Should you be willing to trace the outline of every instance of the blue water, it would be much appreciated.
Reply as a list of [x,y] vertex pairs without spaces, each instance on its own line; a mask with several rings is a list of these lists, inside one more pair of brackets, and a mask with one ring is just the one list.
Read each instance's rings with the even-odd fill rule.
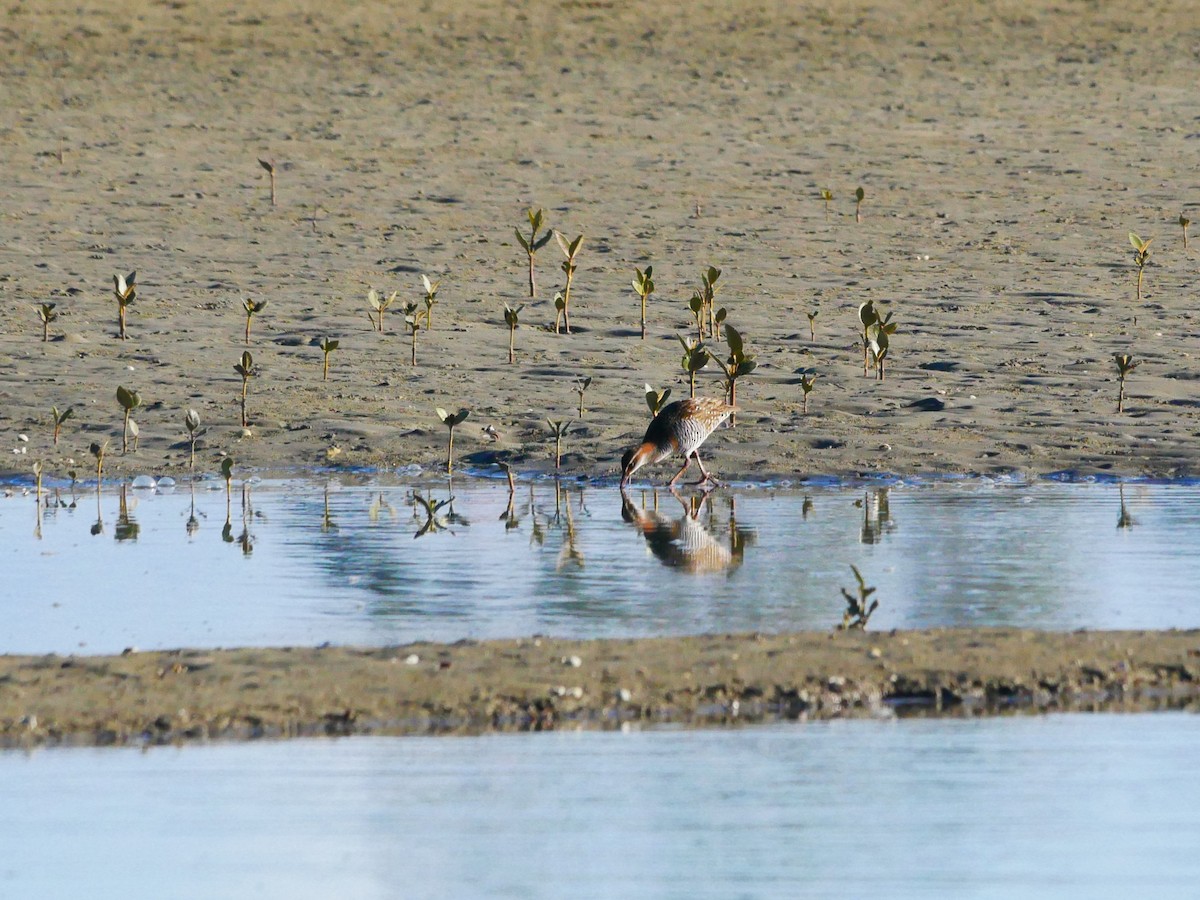
[[1138,715],[1074,715],[975,720],[833,721],[724,730],[525,734],[461,738],[358,738],[128,750],[48,750],[0,753],[0,897],[112,897],[465,898],[998,897],[1195,897],[1200,878],[1200,781],[1194,773],[1200,716],[1166,713]]
[[[408,485],[373,478],[236,485],[228,506],[219,482],[165,492],[127,490],[124,518],[117,491],[84,492],[37,517],[33,494],[0,499],[0,560],[4,565],[0,652],[118,652],[123,649],[336,643],[379,644],[550,633],[583,638],[750,630],[827,629],[840,620],[854,564],[877,590],[880,606],[870,625],[880,628],[997,625],[1053,629],[1200,627],[1200,486],[973,482],[719,491],[702,502],[695,496],[635,490],[625,508],[615,488],[519,485],[510,516],[505,485],[469,479],[453,485],[454,503],[418,538],[427,520]],[[417,488],[424,498],[442,502],[452,495],[445,483]]]

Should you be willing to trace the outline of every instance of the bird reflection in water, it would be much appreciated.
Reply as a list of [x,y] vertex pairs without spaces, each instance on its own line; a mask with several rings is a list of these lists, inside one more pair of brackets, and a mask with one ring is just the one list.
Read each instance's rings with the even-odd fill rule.
[[742,564],[745,549],[754,543],[756,531],[738,525],[736,518],[736,498],[728,497],[728,528],[726,537],[717,537],[718,513],[712,494],[707,492],[687,498],[673,489],[668,492],[680,505],[683,514],[676,519],[658,510],[658,490],[651,492],[652,504],[648,509],[646,504],[647,494],[642,491],[642,502],[639,508],[626,491],[622,491],[622,518],[640,531],[652,553],[666,566],[697,574],[711,574],[735,570]]

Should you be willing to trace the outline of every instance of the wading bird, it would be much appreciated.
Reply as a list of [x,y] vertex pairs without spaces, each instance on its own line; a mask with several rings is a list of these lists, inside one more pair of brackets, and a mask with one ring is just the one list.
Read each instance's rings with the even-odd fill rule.
[[623,456],[621,485],[625,486],[633,475],[643,466],[657,463],[677,454],[684,458],[684,465],[669,482],[671,486],[686,472],[692,459],[696,461],[702,476],[695,484],[716,480],[703,468],[697,450],[716,428],[737,410],[722,399],[702,398],[689,398],[670,403],[655,416],[638,446],[627,451]]

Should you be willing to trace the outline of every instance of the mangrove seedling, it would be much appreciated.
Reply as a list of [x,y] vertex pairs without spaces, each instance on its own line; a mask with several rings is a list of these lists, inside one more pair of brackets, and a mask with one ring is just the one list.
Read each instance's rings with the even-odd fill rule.
[[553,232],[549,231],[539,239],[538,234],[543,225],[544,217],[543,209],[535,210],[530,209],[526,211],[531,229],[531,234],[527,239],[518,229],[514,229],[518,242],[528,255],[528,271],[529,293],[530,298],[536,298],[536,291],[535,268],[534,263],[536,252],[546,245],[551,238]]
[[123,454],[128,451],[128,438],[130,430],[130,416],[133,410],[140,406],[142,402],[141,398],[137,391],[130,390],[122,386],[117,386],[116,397],[123,410]]
[[505,302],[504,319],[509,330],[508,361],[511,365],[515,363],[515,332],[519,323],[519,313],[523,308],[523,304],[519,304],[514,308],[510,307]]
[[654,390],[649,383],[645,383],[645,399],[650,412],[651,418],[657,416],[669,398],[672,392],[670,388],[666,388],[661,392]]
[[705,302],[702,292],[698,290],[694,290],[692,296],[689,301],[689,308],[696,322],[697,334],[697,341],[703,341],[705,333],[704,323],[705,321]]
[[276,207],[276,168],[273,160],[266,160],[258,157],[259,165],[268,173],[270,182],[270,202],[272,207]]
[[57,319],[59,315],[55,310],[57,305],[52,303],[43,303],[36,307],[38,315],[43,327],[43,334],[42,341],[47,343],[49,324]]
[[810,329],[810,340],[815,340],[815,322],[818,315],[818,310],[813,310],[807,313],[807,316]]
[[677,336],[684,350],[682,358],[681,365],[688,377],[690,397],[695,398],[695,374],[705,367],[711,358],[708,350],[699,342],[693,344],[681,336]]
[[425,293],[424,299],[426,326],[427,329],[432,327],[432,308],[437,302],[436,297],[441,281],[431,282],[427,275],[423,274],[421,276]]
[[861,339],[863,350],[863,373],[864,377],[868,374],[869,358],[869,328],[878,322],[879,318],[873,304],[873,300],[869,300],[859,306],[858,311],[858,317],[861,327]]
[[409,302],[403,307],[404,322],[411,339],[411,365],[416,368],[417,364],[416,348],[417,344],[417,334],[421,327],[422,319],[427,319],[427,311],[422,311],[416,302]]
[[227,510],[225,528],[225,532],[229,534],[229,538],[228,542],[232,542],[231,529],[231,490],[232,474],[234,463],[232,457],[227,456],[221,460],[220,470],[225,483],[227,504]]
[[824,202],[824,212],[827,218],[830,208],[830,204],[833,198],[833,194],[831,190],[827,189],[823,189],[819,192],[821,197]]
[[836,630],[865,630],[870,617],[878,607],[879,603],[878,599],[868,602],[871,595],[876,591],[876,587],[867,585],[865,580],[856,566],[850,565],[857,583],[856,589],[857,597],[842,587],[841,592],[847,603],[847,608],[843,615],[843,620]]
[[73,407],[69,407],[60,413],[56,406],[52,406],[53,444],[58,445],[61,427],[73,414]]
[[201,420],[198,412],[193,409],[188,409],[185,415],[185,427],[188,433],[189,449],[189,469],[194,475],[195,451],[196,441],[203,433],[200,429]]
[[250,339],[251,323],[254,315],[264,310],[269,302],[265,299],[259,302],[247,298],[243,300],[243,307],[246,313],[245,334],[245,345],[249,347]]
[[585,235],[581,234],[569,242],[558,230],[552,232],[560,248],[566,257],[561,267],[565,275],[565,285],[561,299],[561,309],[556,301],[556,314],[555,332],[559,334],[559,318],[563,322],[567,335],[571,334],[569,315],[569,306],[574,277],[577,266],[575,261]]
[[868,347],[875,366],[877,380],[885,381],[885,365],[890,345],[890,336],[897,331],[897,324],[891,321],[893,313],[889,312],[884,318],[879,318],[868,327]]
[[856,189],[855,195],[856,201],[855,214],[856,222],[861,223],[861,207],[865,197],[865,191],[861,186]]
[[125,276],[118,274],[114,275],[114,292],[118,306],[119,339],[123,340],[127,339],[126,328],[126,310],[136,297],[136,270]]
[[547,418],[547,423],[555,442],[555,468],[557,472],[560,468],[561,464],[561,452],[562,438],[571,430],[572,424],[569,420],[553,421]]
[[330,356],[332,352],[338,349],[340,345],[340,341],[335,339],[323,338],[319,345],[323,352],[323,381],[327,381],[330,362]]
[[736,406],[736,385],[737,379],[753,372],[757,368],[757,363],[753,355],[749,355],[744,352],[744,342],[740,333],[730,325],[725,324],[725,338],[731,352],[725,362],[715,357],[716,362],[721,367],[726,380],[726,389],[730,406]]
[[436,407],[436,412],[443,423],[447,426],[449,434],[447,456],[447,473],[452,473],[454,433],[454,428],[468,418],[470,411],[467,409],[461,409],[453,415],[440,407]]
[[802,400],[802,414],[807,414],[808,410],[808,398],[813,389],[816,376],[816,374],[805,374],[801,376]]
[[367,296],[368,302],[377,315],[377,321],[368,310],[368,317],[378,332],[383,333],[384,313],[386,309],[395,299],[398,293],[397,291],[393,291],[389,297],[384,298],[373,289],[370,289]]
[[1116,353],[1114,359],[1118,371],[1119,391],[1117,412],[1123,412],[1123,407],[1125,392],[1125,382],[1127,377],[1140,363],[1134,360],[1132,355],[1128,354]]
[[1182,229],[1183,237],[1183,247],[1185,251],[1188,249],[1188,234],[1187,230],[1190,223],[1190,219],[1184,215],[1180,214],[1178,221]]
[[89,447],[89,451],[96,461],[96,473],[99,489],[99,482],[102,477],[103,467],[105,457],[108,447],[108,441],[106,440],[101,443],[95,442],[91,443]]
[[584,415],[584,395],[586,391],[591,384],[593,379],[589,376],[581,379],[575,383],[574,390],[579,394],[578,415],[581,420]]
[[248,351],[243,351],[239,363],[234,366],[235,372],[241,376],[242,382],[240,399],[241,415],[241,423],[243,428],[248,426],[246,407],[248,384],[251,377],[257,374],[257,370],[253,362],[252,354]]
[[1136,298],[1139,304],[1142,298],[1142,286],[1144,269],[1150,256],[1149,246],[1154,238],[1149,238],[1143,241],[1137,234],[1130,232],[1128,236],[1135,253],[1134,260],[1137,267]]
[[[718,291],[717,283],[721,274],[721,270],[709,265],[706,271],[702,272],[700,293],[707,319],[707,336],[715,338],[717,327],[723,319],[723,312],[714,311],[715,296]],[[702,331],[701,340],[705,337]]]
[[644,272],[635,267],[635,277],[632,282],[632,287],[640,298],[641,312],[641,338],[645,341],[647,334],[647,301],[649,296],[656,288],[652,277],[653,265],[648,265]]

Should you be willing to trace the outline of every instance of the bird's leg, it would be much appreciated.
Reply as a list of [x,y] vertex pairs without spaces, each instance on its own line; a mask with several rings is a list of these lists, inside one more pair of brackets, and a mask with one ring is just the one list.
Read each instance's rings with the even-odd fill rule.
[[668,486],[673,488],[678,479],[685,473],[690,465],[690,457],[685,456],[685,461],[683,466],[676,475],[672,478],[668,484]]
[[702,477],[693,484],[699,485],[711,482],[717,484],[717,479],[705,470],[698,455],[698,451],[694,451],[691,455],[696,461],[701,473]]

